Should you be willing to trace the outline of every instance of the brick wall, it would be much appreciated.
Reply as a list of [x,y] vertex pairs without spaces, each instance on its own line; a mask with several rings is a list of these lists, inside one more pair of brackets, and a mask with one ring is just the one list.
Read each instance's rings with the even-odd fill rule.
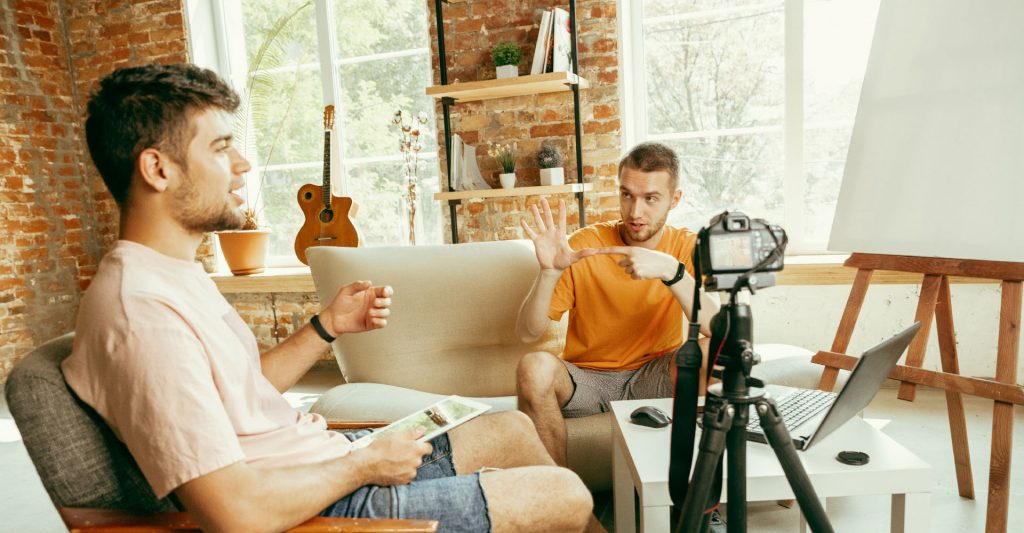
[[[119,66],[155,62],[187,61],[187,38],[181,0],[0,0],[0,249],[0,383],[14,363],[42,341],[72,329],[80,295],[87,286],[100,258],[116,238],[117,209],[88,158],[82,127],[85,103],[97,80]],[[615,170],[622,148],[620,138],[615,0],[583,0],[578,3],[580,72],[592,85],[581,93],[584,173],[595,189],[586,199],[588,221],[617,219]],[[543,140],[551,140],[567,153],[566,180],[575,181],[571,92],[455,105],[452,112],[453,130],[478,147],[480,169],[495,186],[497,165],[484,155],[491,142],[517,143],[519,185],[538,185],[538,172],[532,156]],[[542,10],[568,2],[527,0],[476,0],[444,7],[449,81],[494,78],[489,49],[496,42],[512,38],[524,46],[523,74],[528,70]],[[271,347],[302,325],[320,306],[312,293],[230,294],[228,298],[256,334],[262,349]],[[522,238],[517,222],[537,197],[464,201],[458,208],[461,241],[466,242]],[[428,4],[435,82],[439,82],[433,0],[423,0]],[[569,207],[570,231],[576,216],[575,196],[562,195]],[[210,260],[208,239],[199,257]]]
[[[580,91],[584,180],[594,184],[594,192],[586,194],[587,222],[618,219],[616,169],[622,151],[618,83],[618,48],[615,0],[582,0],[577,2],[579,74],[590,82],[590,88]],[[565,92],[456,104],[451,107],[452,131],[460,134],[467,143],[476,145],[481,173],[491,185],[497,187],[498,166],[485,152],[494,143],[515,143],[519,155],[517,159],[517,183],[521,186],[539,185],[539,172],[533,156],[543,141],[549,141],[561,147],[568,157],[565,166],[566,182],[575,182],[577,177],[575,157],[572,93]],[[553,7],[568,8],[568,2],[557,0],[474,0],[470,2],[443,6],[443,19],[449,83],[494,79],[495,68],[490,56],[491,47],[501,41],[510,40],[521,44],[524,58],[520,65],[521,76],[529,73],[542,12]],[[519,222],[528,207],[537,201],[537,196],[465,201],[457,207],[460,242],[468,242],[524,238]],[[440,83],[434,2],[427,0],[429,7],[430,33],[435,85]],[[436,105],[442,183],[446,184],[442,110],[440,104]],[[569,207],[570,232],[575,226],[577,207],[575,196],[561,195],[548,200],[564,199]]]
[[41,342],[72,329],[80,295],[87,286],[102,255],[117,237],[117,209],[88,158],[82,127],[85,103],[97,80],[119,66],[151,62],[183,62],[187,56],[182,0],[160,0],[141,2],[86,0],[0,0],[0,383],[5,379],[14,363]]

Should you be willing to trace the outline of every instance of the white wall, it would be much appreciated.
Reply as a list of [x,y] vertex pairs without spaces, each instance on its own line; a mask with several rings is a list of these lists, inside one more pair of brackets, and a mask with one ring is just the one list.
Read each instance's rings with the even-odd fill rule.
[[[760,291],[751,298],[756,343],[780,343],[796,345],[813,351],[830,349],[850,291],[850,285],[823,285],[819,286],[779,286]],[[951,293],[960,369],[963,375],[990,378],[995,375],[1000,302],[1000,284],[952,284]],[[879,284],[870,286],[855,329],[848,353],[856,354],[913,323],[920,287],[916,285],[893,285]],[[934,321],[923,368],[941,370]],[[1024,383],[1024,354],[1018,357],[1018,383]]]

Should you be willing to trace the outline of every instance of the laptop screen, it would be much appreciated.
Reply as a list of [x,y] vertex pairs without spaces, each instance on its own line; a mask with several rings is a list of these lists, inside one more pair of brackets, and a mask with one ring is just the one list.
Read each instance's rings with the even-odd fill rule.
[[835,400],[829,411],[807,443],[805,449],[818,440],[822,439],[849,420],[869,404],[920,328],[920,322],[913,325],[894,336],[865,351],[854,368],[846,384]]

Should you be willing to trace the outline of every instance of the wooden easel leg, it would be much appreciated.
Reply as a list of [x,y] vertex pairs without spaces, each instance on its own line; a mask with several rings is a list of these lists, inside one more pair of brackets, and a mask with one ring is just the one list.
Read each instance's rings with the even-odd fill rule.
[[[974,499],[973,477],[970,459],[969,443],[965,419],[962,394],[956,391],[946,390],[946,398],[948,415],[959,493],[962,498]],[[942,367],[943,372],[959,375],[959,370],[951,303],[950,284],[947,276],[942,276],[935,311],[937,336],[938,336]]]
[[[941,275],[935,274],[926,274],[922,282],[921,291],[915,317],[915,321],[921,322],[921,328],[915,336],[909,348],[904,365],[918,368],[922,365],[933,319],[940,286]],[[914,401],[916,394],[916,385],[909,382],[901,382],[897,398],[907,401]]]
[[[845,353],[849,345],[855,325],[865,298],[873,271],[869,269],[859,269],[852,287],[848,301],[835,336],[831,351],[837,353]],[[838,368],[825,366],[818,387],[821,391],[833,391],[838,375]]]
[[[988,500],[986,520],[986,533],[1000,533],[1006,531],[1010,491],[1010,474],[1012,454],[1013,426],[1013,403],[995,402],[993,416],[992,447],[991,451]],[[1020,330],[1022,299],[1022,281],[1003,281],[1001,287],[1001,305],[997,361],[996,366],[996,381],[1007,383],[1016,383]]]

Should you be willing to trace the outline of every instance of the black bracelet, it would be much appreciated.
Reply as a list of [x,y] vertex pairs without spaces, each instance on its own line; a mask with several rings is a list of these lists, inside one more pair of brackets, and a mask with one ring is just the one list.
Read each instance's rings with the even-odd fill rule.
[[318,315],[314,314],[310,320],[310,323],[321,338],[328,343],[332,343],[336,338],[328,333],[321,323]]
[[685,263],[681,262],[680,261],[675,275],[672,279],[668,280],[662,280],[662,283],[667,286],[671,286],[676,283],[680,281],[684,277],[685,273]]

